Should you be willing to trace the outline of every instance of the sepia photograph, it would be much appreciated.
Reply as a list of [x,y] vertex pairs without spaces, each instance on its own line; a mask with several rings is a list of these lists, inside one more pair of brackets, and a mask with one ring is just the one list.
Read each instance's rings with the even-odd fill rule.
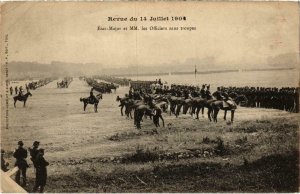
[[98,2],[54,2],[6,2],[1,4],[0,30],[1,42],[1,193],[221,193],[225,192],[236,193],[299,193],[299,117],[300,70],[299,49],[299,2],[240,2],[160,1]]

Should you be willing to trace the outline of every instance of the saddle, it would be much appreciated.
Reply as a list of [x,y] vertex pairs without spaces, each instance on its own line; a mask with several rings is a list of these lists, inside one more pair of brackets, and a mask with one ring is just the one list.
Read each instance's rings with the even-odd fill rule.
[[91,98],[93,97],[88,97],[88,102],[92,104],[98,102],[98,100],[96,99]]
[[236,104],[231,100],[229,100],[225,101],[224,99],[223,104],[224,109],[225,108],[230,107],[232,107]]

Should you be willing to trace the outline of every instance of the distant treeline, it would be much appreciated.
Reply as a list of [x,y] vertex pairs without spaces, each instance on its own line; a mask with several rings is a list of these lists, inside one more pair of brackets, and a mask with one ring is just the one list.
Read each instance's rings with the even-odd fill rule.
[[[197,71],[196,74],[206,74],[223,73],[229,73],[243,71],[241,72],[258,71],[275,71],[288,70],[292,70],[296,68],[266,68],[258,69],[260,68],[256,68],[254,69],[239,69],[221,70],[217,70],[201,71]],[[132,77],[139,75],[137,76],[162,76],[171,74],[172,75],[184,75],[195,74],[195,71],[186,71],[184,72],[178,72],[160,73],[142,73],[138,74],[134,73],[130,74],[123,74],[113,75],[119,77],[123,76]]]

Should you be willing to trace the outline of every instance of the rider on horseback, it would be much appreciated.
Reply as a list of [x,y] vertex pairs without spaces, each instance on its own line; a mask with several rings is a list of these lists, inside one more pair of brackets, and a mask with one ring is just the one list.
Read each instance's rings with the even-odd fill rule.
[[204,85],[206,84],[202,85],[202,87],[200,91],[200,94],[202,98],[205,98],[206,95],[205,88],[206,85]]
[[23,91],[22,86],[20,86],[19,91],[18,97],[19,96],[23,96]]
[[217,87],[217,91],[213,93],[213,96],[215,96],[217,100],[221,101],[222,99],[223,101],[224,96],[223,98],[220,88],[221,87]]
[[96,102],[97,100],[93,93],[94,88],[91,88],[90,94],[89,99],[90,97],[91,102]]
[[229,95],[226,89],[225,89],[223,93],[222,94],[223,98],[225,103],[224,102],[224,107],[225,107],[229,105],[229,106],[233,106],[232,100],[233,99],[229,98]]

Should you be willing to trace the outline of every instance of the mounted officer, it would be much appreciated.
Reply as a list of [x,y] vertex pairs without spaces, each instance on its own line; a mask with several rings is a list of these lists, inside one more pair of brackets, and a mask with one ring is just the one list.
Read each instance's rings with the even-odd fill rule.
[[225,107],[229,106],[233,106],[233,103],[231,98],[229,98],[228,90],[226,88],[222,94],[224,102],[223,105]]
[[206,88],[205,95],[206,99],[210,99],[211,98],[210,85],[207,85],[207,90]]
[[22,186],[26,186],[26,171],[29,166],[27,163],[26,159],[27,157],[27,150],[23,148],[23,144],[24,145],[22,141],[19,141],[18,144],[19,145],[18,149],[16,149],[13,155],[16,159],[15,167],[16,165],[19,168],[16,174],[16,181],[20,186],[20,177],[22,173],[23,182]]
[[19,96],[23,96],[23,90],[22,86],[20,86],[19,91],[18,97]]
[[200,91],[200,94],[202,98],[205,98],[206,94],[205,88],[205,84],[203,85],[202,86],[202,87]]
[[92,103],[96,102],[97,100],[93,93],[94,87],[92,88],[91,89],[89,98]]
[[217,100],[222,101],[223,99],[222,93],[220,87],[217,87],[217,91],[213,93],[213,96],[215,96]]

